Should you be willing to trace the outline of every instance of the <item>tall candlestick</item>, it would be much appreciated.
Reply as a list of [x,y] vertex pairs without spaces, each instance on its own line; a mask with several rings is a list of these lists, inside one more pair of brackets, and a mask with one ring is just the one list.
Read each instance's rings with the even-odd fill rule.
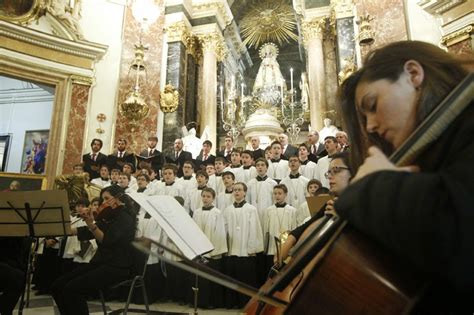
[[291,81],[289,82],[291,82],[290,87],[291,85],[291,101],[293,104],[293,68],[290,68],[290,77]]
[[281,104],[283,105],[284,89],[285,80],[283,79],[282,78],[281,85],[280,94],[281,100]]
[[241,99],[243,99],[244,95],[244,83],[241,83]]
[[221,111],[223,111],[224,98],[223,97],[223,87],[224,86],[220,85],[220,91],[221,107]]

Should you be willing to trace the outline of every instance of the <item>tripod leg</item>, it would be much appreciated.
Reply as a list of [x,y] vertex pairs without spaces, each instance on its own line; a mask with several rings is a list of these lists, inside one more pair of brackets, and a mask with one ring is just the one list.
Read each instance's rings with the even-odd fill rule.
[[[25,278],[25,283],[23,292],[20,299],[18,314],[21,315],[23,314],[23,310],[25,306],[29,308],[30,286],[31,279],[32,265],[33,264],[32,257],[33,257],[32,253],[34,249],[33,244],[35,244],[35,240],[34,238],[30,238],[29,243],[29,248],[27,264],[27,270]],[[25,292],[27,298],[25,303]]]

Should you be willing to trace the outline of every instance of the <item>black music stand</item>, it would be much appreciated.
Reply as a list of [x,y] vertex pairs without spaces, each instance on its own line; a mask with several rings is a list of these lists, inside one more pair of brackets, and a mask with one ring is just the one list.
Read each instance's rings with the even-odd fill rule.
[[[29,307],[29,296],[32,267],[32,254],[31,245],[35,242],[37,237],[58,236],[65,236],[71,234],[70,227],[70,214],[67,193],[66,191],[11,191],[11,192],[0,192],[0,236],[5,237],[28,237],[30,241],[28,256],[28,266],[26,271],[25,286],[20,301],[18,314],[22,315],[24,306]],[[25,291],[27,298],[25,304]]]

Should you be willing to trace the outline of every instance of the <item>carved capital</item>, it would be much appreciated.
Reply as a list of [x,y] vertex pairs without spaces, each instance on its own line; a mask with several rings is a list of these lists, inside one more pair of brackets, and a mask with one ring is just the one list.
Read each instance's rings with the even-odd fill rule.
[[227,54],[227,49],[224,42],[223,38],[217,33],[211,33],[207,34],[197,35],[202,48],[203,52],[211,52],[215,53],[216,56],[219,61],[223,60]]
[[326,25],[326,21],[327,19],[326,17],[323,17],[315,19],[308,21],[303,21],[302,25],[303,39],[304,43],[307,44],[310,40],[314,39],[318,39],[322,40]]
[[181,21],[174,23],[165,28],[165,32],[167,33],[167,43],[180,41],[183,42],[187,47],[187,45],[190,40],[192,36],[189,28],[184,21]]
[[82,76],[78,75],[73,75],[69,78],[71,78],[71,82],[74,84],[90,86],[94,83],[94,79],[91,77]]
[[471,35],[474,31],[474,24],[471,24],[464,27],[459,30],[446,35],[442,37],[441,42],[441,44],[446,46],[448,47],[465,40],[471,37]]
[[335,17],[338,19],[343,18],[354,16],[354,5],[353,0],[334,0],[332,3],[333,9],[335,13]]

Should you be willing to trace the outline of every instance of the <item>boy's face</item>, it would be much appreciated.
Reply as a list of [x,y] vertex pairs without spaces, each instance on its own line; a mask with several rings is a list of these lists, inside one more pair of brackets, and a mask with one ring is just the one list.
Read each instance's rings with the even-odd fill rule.
[[143,176],[138,176],[137,179],[137,184],[139,188],[146,188],[148,184],[148,183],[145,177]]
[[207,184],[207,180],[205,176],[200,175],[199,174],[196,178],[197,183],[199,187],[205,186]]
[[225,165],[222,161],[218,161],[216,162],[215,163],[215,168],[216,172],[220,173],[224,170],[225,166]]
[[109,172],[107,167],[101,167],[100,172],[100,176],[103,178],[108,178],[109,176]]
[[207,144],[203,144],[202,147],[203,154],[204,153],[210,154],[208,153],[211,151],[211,147],[210,145],[206,143]]
[[212,205],[214,199],[211,193],[209,192],[203,191],[201,195],[202,201],[204,206],[207,206],[205,207]]
[[156,147],[157,143],[157,141],[153,139],[154,140],[148,140],[147,143],[149,148],[152,149]]
[[132,173],[132,169],[130,165],[125,164],[124,166],[123,164],[123,168],[122,171],[127,174],[131,174]]
[[303,147],[299,147],[299,152],[298,150],[299,156],[299,158],[304,161],[305,160],[307,159],[308,155],[308,151],[306,147],[302,146]]
[[233,141],[232,138],[228,138],[226,137],[224,141],[225,141],[225,145],[226,149],[231,149],[233,145]]
[[183,167],[183,172],[184,176],[190,176],[192,175],[194,170],[193,171],[193,167],[189,164],[184,164]]
[[270,149],[268,150],[266,150],[265,153],[265,157],[268,161],[269,160],[273,158],[272,150]]
[[128,187],[129,183],[128,177],[125,175],[120,175],[118,181],[118,185],[123,188],[124,188]]
[[75,208],[76,213],[79,214],[84,213],[87,209],[88,208],[84,205],[78,204],[80,205],[76,205]]
[[82,175],[83,173],[84,172],[82,167],[80,166],[75,166],[73,169],[73,174],[76,175]]
[[277,188],[273,190],[273,195],[275,202],[280,203],[281,203],[285,202],[286,198],[286,193],[282,190],[284,189]]
[[163,172],[163,178],[165,182],[165,183],[169,184],[173,183],[175,179],[175,175],[173,171],[174,170],[169,169],[165,169]]
[[281,157],[281,155],[282,149],[280,145],[276,144],[275,143],[272,147],[271,151],[272,151],[273,158],[277,159]]
[[292,173],[297,172],[298,172],[300,167],[300,163],[299,158],[295,157],[291,157],[289,160],[289,167]]
[[315,196],[314,195],[319,188],[319,185],[317,184],[310,184],[308,188],[308,192],[311,196]]
[[236,202],[240,202],[244,199],[246,194],[242,185],[238,184],[233,186],[233,196]]
[[261,176],[265,176],[267,172],[267,167],[265,163],[261,161],[260,161],[256,163],[256,168],[257,174]]
[[253,157],[246,153],[241,155],[242,164],[245,166],[251,166],[253,163]]
[[145,169],[141,169],[141,174],[144,174],[150,176],[148,169],[143,168]]
[[206,166],[206,172],[208,175],[209,176],[214,175],[215,173],[215,169],[214,165],[209,164],[209,165]]
[[152,182],[156,177],[157,174],[153,169],[150,174],[149,173],[150,179]]
[[231,187],[234,183],[234,179],[229,175],[224,175],[222,179],[224,183],[224,185],[226,188]]
[[119,178],[119,173],[117,172],[112,172],[111,175],[111,180],[115,182],[118,182]]
[[232,165],[240,165],[241,163],[241,158],[240,153],[236,152],[233,152],[231,155],[231,161]]

